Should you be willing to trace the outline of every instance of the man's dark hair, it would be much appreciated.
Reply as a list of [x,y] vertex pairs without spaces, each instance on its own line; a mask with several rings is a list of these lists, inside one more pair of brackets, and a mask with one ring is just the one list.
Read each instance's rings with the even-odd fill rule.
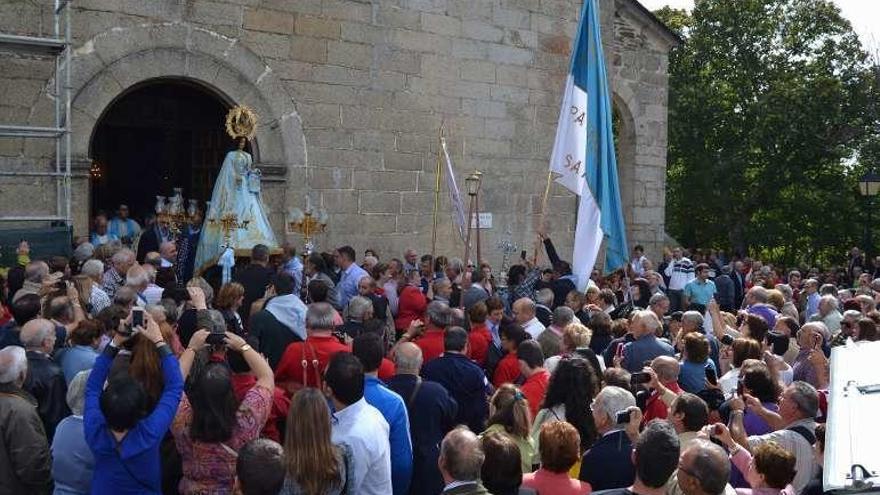
[[120,373],[110,380],[100,397],[100,408],[110,429],[119,432],[130,430],[146,415],[147,411],[148,396],[142,384],[126,373]]
[[313,280],[307,285],[307,290],[309,299],[312,303],[319,302],[326,302],[328,298],[330,289],[327,283],[321,280]]
[[327,265],[324,259],[319,253],[313,253],[308,256],[307,261],[315,267],[317,271],[323,273],[327,271]]
[[492,296],[484,301],[486,305],[487,311],[489,314],[493,311],[501,309],[502,311],[504,308],[504,303],[500,298],[496,296]]
[[50,272],[64,272],[69,264],[69,260],[67,257],[55,255],[48,258],[47,263],[49,267]]
[[632,249],[635,251],[644,252],[644,248],[642,245],[638,244]]
[[20,326],[35,318],[40,314],[41,308],[41,299],[39,295],[35,294],[25,294],[17,299],[12,305],[11,312],[16,323]]
[[708,424],[709,409],[705,401],[696,395],[684,392],[673,400],[673,414],[684,414],[683,423],[684,427],[687,431],[694,432],[698,431]]
[[295,281],[293,276],[285,271],[280,273],[276,274],[272,282],[275,289],[276,294],[281,295],[288,295],[293,293],[295,285]]
[[566,276],[572,274],[571,265],[567,261],[559,260],[553,264],[553,270],[561,276]]
[[339,352],[330,359],[324,379],[327,385],[332,391],[335,398],[347,406],[352,404],[363,398],[364,390],[364,368],[360,360],[351,353],[347,352]]
[[706,440],[696,440],[687,450],[699,449],[692,458],[689,473],[697,480],[702,491],[712,495],[722,495],[730,479],[731,463],[726,461],[726,454],[721,447]]
[[447,328],[444,333],[444,350],[452,352],[463,352],[468,341],[468,336],[467,331],[460,327],[456,326],[452,326]]
[[512,286],[516,286],[520,284],[525,277],[527,272],[526,267],[522,265],[516,265],[509,267],[507,278],[508,284]]
[[544,360],[544,356],[539,344],[533,340],[525,340],[517,346],[516,354],[518,360],[523,360],[529,368],[533,369],[543,366]]
[[251,260],[258,262],[268,262],[269,258],[269,248],[265,245],[261,244],[257,244],[252,248],[251,255]]
[[481,444],[485,456],[481,469],[481,480],[486,489],[493,493],[516,493],[522,481],[521,453],[516,443],[510,435],[499,432],[491,432],[482,437]]
[[272,440],[264,438],[258,438],[248,442],[239,450],[236,465],[236,473],[241,491],[243,495],[276,495],[282,488],[286,474],[286,469],[284,463],[284,452],[282,446]]
[[636,457],[636,472],[638,479],[648,487],[657,488],[663,487],[677,467],[680,453],[680,443],[675,431],[669,422],[661,420],[652,420],[640,434],[634,446]]
[[376,371],[380,367],[384,354],[384,344],[380,336],[374,333],[368,333],[366,332],[359,335],[353,340],[352,349],[353,354],[362,364],[365,373]]
[[530,335],[525,331],[521,325],[513,322],[502,322],[499,326],[499,334],[514,343],[517,347],[524,341],[530,338]]
[[354,249],[350,246],[346,245],[338,248],[337,250],[339,254],[345,256],[349,261],[354,262],[356,257]]

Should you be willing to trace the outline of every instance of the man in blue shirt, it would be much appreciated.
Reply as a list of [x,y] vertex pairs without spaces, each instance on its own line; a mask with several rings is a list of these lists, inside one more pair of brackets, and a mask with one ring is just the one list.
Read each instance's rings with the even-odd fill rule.
[[389,425],[390,431],[389,435],[391,460],[392,484],[394,495],[404,495],[408,493],[413,471],[413,456],[409,422],[406,406],[399,395],[385,386],[378,378],[378,369],[385,353],[383,339],[376,333],[363,333],[354,339],[352,349],[353,353],[361,362],[364,368],[365,383],[364,394],[367,403],[379,410]]
[[716,292],[716,287],[713,281],[709,280],[710,271],[709,264],[701,263],[696,266],[695,270],[696,278],[687,283],[684,288],[683,295],[683,308],[688,309],[693,309],[704,313],[707,304],[714,296]]
[[349,246],[343,246],[334,251],[334,257],[336,265],[340,268],[341,272],[339,282],[336,286],[337,294],[337,305],[336,309],[342,311],[348,304],[351,298],[358,295],[358,282],[365,276],[369,275],[367,272],[355,263],[355,252],[353,248]]
[[630,327],[630,332],[636,340],[626,344],[623,349],[623,358],[622,363],[625,369],[631,373],[640,371],[651,361],[655,358],[662,355],[669,356],[675,356],[674,348],[668,343],[656,338],[656,332],[662,325],[653,311],[645,310],[636,312]]

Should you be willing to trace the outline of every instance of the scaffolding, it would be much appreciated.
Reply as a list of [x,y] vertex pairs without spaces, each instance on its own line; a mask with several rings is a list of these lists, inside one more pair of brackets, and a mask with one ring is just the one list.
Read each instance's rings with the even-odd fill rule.
[[54,0],[53,11],[53,37],[25,36],[0,33],[0,52],[44,58],[54,58],[54,83],[51,88],[54,105],[54,127],[20,125],[13,123],[0,125],[0,138],[51,139],[55,141],[55,162],[54,171],[0,171],[0,177],[31,177],[54,178],[56,193],[55,215],[14,216],[10,215],[0,215],[0,222],[21,222],[38,221],[63,222],[66,227],[71,227],[71,82],[71,69],[72,47],[70,13],[70,0]]

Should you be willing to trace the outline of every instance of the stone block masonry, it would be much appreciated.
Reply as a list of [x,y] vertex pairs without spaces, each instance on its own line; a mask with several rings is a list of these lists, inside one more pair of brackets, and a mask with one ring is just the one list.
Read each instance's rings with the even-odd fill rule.
[[[263,120],[256,139],[255,161],[265,167],[272,221],[278,233],[283,233],[284,211],[302,205],[307,191],[331,213],[327,233],[316,239],[321,249],[349,242],[360,252],[369,245],[385,257],[400,256],[406,247],[429,251],[439,127],[444,126],[459,182],[475,168],[484,172],[481,203],[493,217],[493,228],[482,231],[483,256],[497,267],[502,254],[494,247],[510,228],[513,240],[526,247],[533,243],[569,53],[581,5],[581,0],[225,0],[83,0],[72,3],[76,56],[74,60],[74,162],[80,178],[74,179],[77,234],[86,232],[91,199],[86,179],[91,135],[107,107],[130,87],[157,78],[184,79],[209,88],[227,103],[247,103],[255,108]],[[608,71],[621,126],[619,166],[631,244],[639,243],[658,254],[664,238],[667,53],[676,40],[632,0],[600,1]],[[51,70],[29,59],[0,55],[5,70],[0,75],[0,120],[46,126]],[[0,33],[45,34],[50,2],[0,2]],[[546,220],[563,257],[571,257],[575,204],[571,196],[554,185]],[[0,164],[7,169],[49,169],[53,151],[6,139],[0,141]],[[446,191],[442,192],[438,251],[461,257],[465,248],[453,232]],[[0,181],[0,211],[20,212],[14,198],[41,188],[33,181]],[[33,207],[51,207],[53,199],[40,192]]]

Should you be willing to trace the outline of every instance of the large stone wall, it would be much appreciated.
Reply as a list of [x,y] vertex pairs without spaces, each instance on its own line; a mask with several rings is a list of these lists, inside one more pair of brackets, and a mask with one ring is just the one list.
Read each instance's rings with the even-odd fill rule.
[[[483,172],[481,210],[493,214],[493,229],[483,230],[483,257],[498,265],[501,256],[495,246],[509,228],[514,241],[530,250],[545,183],[563,82],[580,5],[578,0],[80,0],[73,3],[73,28],[76,50],[73,66],[74,225],[81,233],[87,225],[89,144],[94,126],[107,107],[130,86],[157,77],[185,78],[202,83],[228,103],[247,103],[264,118],[257,136],[255,158],[266,171],[266,198],[276,230],[283,233],[284,211],[303,204],[306,189],[331,213],[329,231],[317,239],[321,248],[344,242],[398,256],[407,246],[429,251],[439,126],[444,125],[461,187],[465,175],[476,168]],[[609,76],[620,121],[620,175],[630,244],[641,243],[655,253],[663,241],[666,140],[667,51],[676,40],[632,0],[601,0],[603,32]],[[0,122],[47,124],[52,120],[50,63],[0,54]],[[50,212],[56,202],[52,182],[32,177],[0,180],[0,213]],[[32,0],[8,0],[0,5],[0,32],[46,34],[52,25],[49,9]],[[0,138],[0,163],[4,170],[48,169],[53,163],[54,145]],[[576,210],[573,197],[554,185],[548,204],[547,222],[563,256],[569,256]],[[453,232],[444,192],[437,251],[461,256],[463,244]]]

